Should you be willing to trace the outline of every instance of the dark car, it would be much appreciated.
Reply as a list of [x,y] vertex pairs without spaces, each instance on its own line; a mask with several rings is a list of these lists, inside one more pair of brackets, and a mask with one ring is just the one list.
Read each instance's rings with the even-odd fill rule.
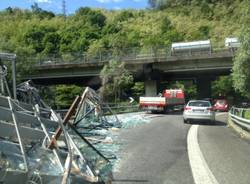
[[227,112],[229,108],[229,106],[227,100],[223,99],[218,99],[217,101],[216,99],[213,107],[215,111],[222,111]]

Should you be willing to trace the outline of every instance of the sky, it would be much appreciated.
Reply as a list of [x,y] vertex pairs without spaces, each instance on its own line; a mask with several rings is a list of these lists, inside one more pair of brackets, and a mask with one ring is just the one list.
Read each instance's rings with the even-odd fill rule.
[[[148,7],[147,2],[147,0],[65,0],[66,2],[66,10],[67,14],[71,14],[75,12],[79,7],[83,7],[85,6],[97,8],[114,9],[126,9],[130,8],[137,9],[142,9]],[[31,5],[35,3],[35,2],[38,3],[38,6],[45,10],[51,11],[55,13],[62,13],[62,0],[0,0],[0,10],[2,10],[8,7],[17,7],[25,9],[30,9]]]

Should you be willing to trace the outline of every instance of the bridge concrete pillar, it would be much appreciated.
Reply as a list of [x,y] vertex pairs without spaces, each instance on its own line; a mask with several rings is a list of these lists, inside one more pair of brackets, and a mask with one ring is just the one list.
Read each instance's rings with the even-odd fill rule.
[[212,79],[209,77],[198,77],[196,80],[197,85],[198,99],[211,98],[211,85]]
[[157,81],[155,80],[147,80],[144,82],[145,90],[145,96],[156,96],[157,94]]

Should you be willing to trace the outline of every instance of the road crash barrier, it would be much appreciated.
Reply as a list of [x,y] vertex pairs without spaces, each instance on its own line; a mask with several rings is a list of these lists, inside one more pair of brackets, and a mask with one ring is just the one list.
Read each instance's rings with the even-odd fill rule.
[[249,120],[250,114],[250,109],[242,108],[232,107],[229,112],[229,125],[234,128],[234,130],[238,132],[243,137],[250,139],[250,118]]

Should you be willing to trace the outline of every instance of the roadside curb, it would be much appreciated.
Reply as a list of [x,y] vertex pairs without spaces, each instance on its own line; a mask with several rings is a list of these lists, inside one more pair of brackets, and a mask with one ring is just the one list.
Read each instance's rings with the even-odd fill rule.
[[232,121],[230,117],[228,117],[228,127],[233,129],[236,133],[240,135],[240,137],[245,139],[250,140],[250,133],[247,131],[243,129],[242,128]]

